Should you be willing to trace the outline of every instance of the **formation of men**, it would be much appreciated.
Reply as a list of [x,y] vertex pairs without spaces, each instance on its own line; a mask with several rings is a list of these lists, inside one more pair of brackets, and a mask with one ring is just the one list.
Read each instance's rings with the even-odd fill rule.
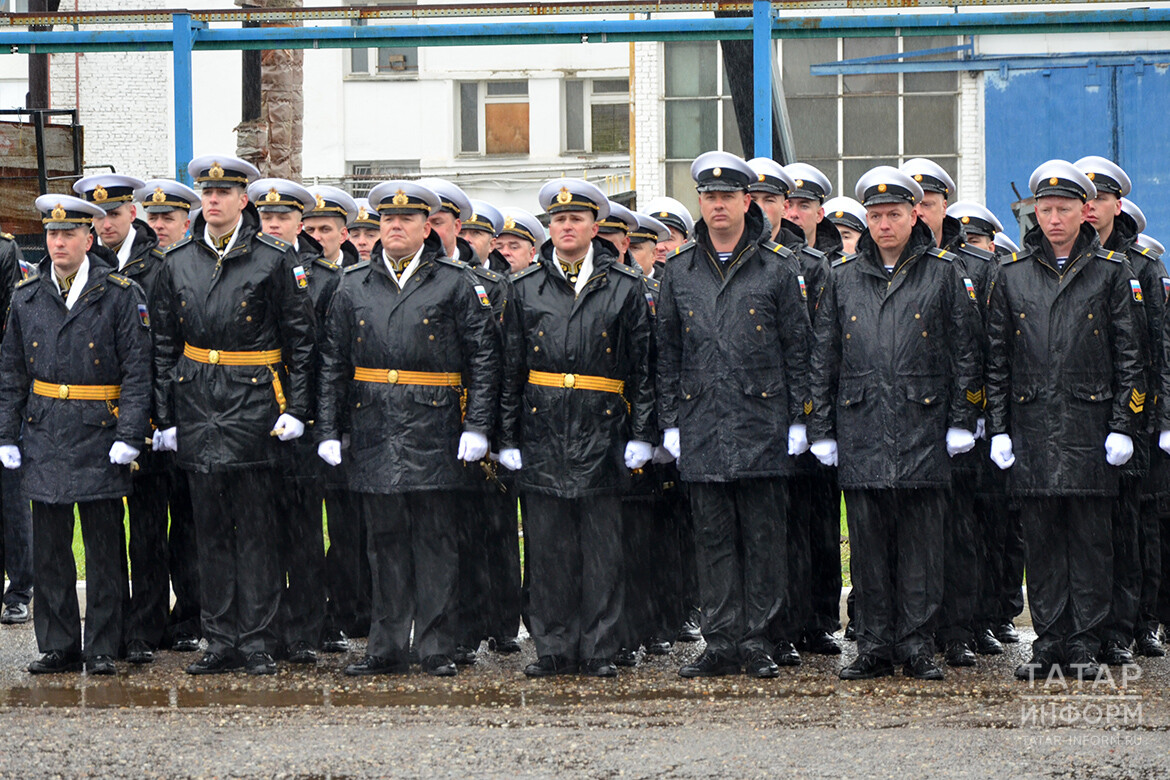
[[[204,651],[187,672],[276,674],[278,660],[308,665],[367,636],[366,654],[344,673],[454,675],[481,652],[516,653],[522,621],[537,649],[525,675],[609,677],[680,642],[705,640],[705,651],[678,671],[683,678],[741,674],[768,679],[809,653],[840,655],[840,505],[845,498],[853,580],[847,633],[859,650],[840,677],[942,679],[943,666],[971,666],[1016,640],[1024,565],[1036,640],[1019,679],[1064,672],[1095,678],[1100,666],[1164,654],[1159,634],[1170,597],[1161,583],[1170,537],[1159,502],[1170,492],[1170,412],[1154,401],[1170,392],[1170,319],[1163,316],[1170,280],[1122,168],[1101,157],[1043,163],[1031,176],[1036,222],[1017,248],[984,205],[952,200],[956,185],[941,166],[922,158],[869,170],[845,198],[816,167],[708,151],[692,163],[700,218],[671,198],[654,198],[634,212],[582,179],[552,179],[538,193],[548,228],[531,213],[476,201],[445,179],[383,181],[364,197],[269,177],[237,157],[205,155],[188,166],[195,185],[109,174],[78,180],[74,196],[39,197],[49,255],[37,265],[0,260],[10,304],[0,356],[0,464],[20,477],[20,496],[31,503],[33,615],[40,654],[28,671],[114,674],[117,660],[148,665],[159,650]],[[87,557],[87,619],[82,633],[70,545],[76,506]]]

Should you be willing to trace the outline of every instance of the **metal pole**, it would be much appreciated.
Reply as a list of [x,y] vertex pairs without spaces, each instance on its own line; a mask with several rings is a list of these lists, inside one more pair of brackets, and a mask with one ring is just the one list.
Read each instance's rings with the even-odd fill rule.
[[193,107],[192,51],[197,29],[202,28],[203,23],[194,23],[189,13],[176,13],[173,17],[172,31],[174,91],[175,143],[175,179],[190,184],[191,180],[187,170],[188,164],[193,157]]
[[32,109],[36,150],[38,185],[40,194],[46,194],[48,190],[48,184],[44,143],[44,115],[42,110]]
[[753,0],[753,125],[754,149],[753,156],[771,158],[773,153],[772,144],[772,17],[770,0]]

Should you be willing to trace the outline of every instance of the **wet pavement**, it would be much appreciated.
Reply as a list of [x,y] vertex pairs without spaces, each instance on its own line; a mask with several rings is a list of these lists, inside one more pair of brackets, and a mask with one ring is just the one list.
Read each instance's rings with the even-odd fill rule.
[[676,669],[699,653],[699,645],[679,645],[669,657],[652,658],[610,682],[575,677],[530,681],[520,671],[535,655],[529,640],[519,656],[497,656],[482,648],[479,663],[451,679],[433,679],[417,671],[401,677],[347,678],[340,669],[360,655],[361,641],[349,656],[323,654],[316,668],[282,664],[276,677],[252,678],[242,673],[192,678],[182,670],[196,655],[162,652],[154,664],[135,668],[121,662],[115,678],[66,675],[32,677],[23,669],[37,654],[31,624],[0,628],[0,717],[6,742],[0,756],[1,777],[301,777],[306,778],[458,776],[689,777],[729,776],[1158,778],[1170,777],[1170,659],[1141,659],[1141,665],[1092,685],[1052,680],[1029,685],[1012,680],[1012,669],[1029,655],[1026,641],[998,657],[981,657],[977,668],[950,670],[941,684],[895,678],[845,684],[835,673],[855,652],[848,642],[844,657],[805,656],[805,664],[766,682],[739,677],[684,682]]

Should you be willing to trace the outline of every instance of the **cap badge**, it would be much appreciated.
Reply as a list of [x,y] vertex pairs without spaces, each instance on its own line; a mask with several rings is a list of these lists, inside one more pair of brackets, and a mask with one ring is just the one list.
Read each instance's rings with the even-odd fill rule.
[[972,219],[968,216],[964,216],[960,219],[963,224],[967,224],[970,223],[970,219]]
[[572,200],[572,196],[567,187],[562,187],[555,198],[556,203],[563,205],[568,203]]
[[715,168],[714,168],[712,172],[713,176],[717,178],[721,177],[722,172],[721,168],[717,167]]
[[155,203],[160,203],[165,202],[166,196],[162,188],[160,187],[156,187],[151,197],[151,201]]
[[324,198],[319,194],[315,195],[316,204],[316,208],[320,210],[326,208],[326,204]]
[[922,174],[917,174],[913,177],[916,182],[922,182],[923,178]]
[[883,183],[884,184],[879,184],[877,189],[879,193],[885,193],[888,189],[887,185]]
[[797,188],[802,188],[804,185],[804,180],[802,179],[798,179],[794,181]]
[[1095,176],[1096,174],[1092,172],[1090,172],[1086,174],[1087,178],[1091,181],[1095,180]]
[[838,218],[842,218],[844,214],[844,212],[840,210],[839,209],[836,213],[835,211],[835,217]]
[[210,168],[208,174],[211,179],[222,179],[225,173],[223,168],[216,160]]
[[394,206],[403,206],[409,204],[409,199],[405,192],[401,189],[398,189],[391,201]]
[[510,230],[516,228],[516,221],[511,217],[507,217],[504,222],[504,230]]
[[108,197],[108,193],[106,189],[100,185],[98,185],[93,192],[93,201],[99,203],[106,201]]
[[1053,176],[1049,180],[1049,185],[1053,186],[1057,185],[1059,181],[1058,177]]
[[357,219],[360,220],[364,220],[368,219],[369,215],[367,209],[363,206],[359,208]]
[[67,213],[61,204],[57,204],[51,211],[51,219],[58,221],[66,219]]
[[669,213],[665,211],[660,211],[658,216],[660,217],[658,218],[665,218],[669,216]]
[[760,182],[764,182],[766,178],[765,174],[760,173],[762,174],[758,174],[757,180]]
[[275,188],[270,188],[270,189],[264,198],[265,202],[269,203],[280,202],[280,196]]

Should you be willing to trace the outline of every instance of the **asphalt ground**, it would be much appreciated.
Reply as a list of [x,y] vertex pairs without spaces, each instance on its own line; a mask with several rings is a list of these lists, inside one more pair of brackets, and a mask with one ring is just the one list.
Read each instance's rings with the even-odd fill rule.
[[1141,659],[1140,665],[1091,685],[1055,679],[1028,684],[1014,681],[1011,671],[1029,655],[1028,638],[999,657],[982,657],[974,669],[949,669],[943,682],[922,682],[902,677],[844,683],[835,674],[856,652],[849,642],[842,657],[805,656],[803,665],[764,682],[740,676],[691,682],[677,677],[678,667],[698,654],[700,645],[678,645],[670,656],[646,659],[614,681],[574,677],[528,681],[521,669],[536,656],[528,639],[520,656],[498,656],[481,647],[479,662],[452,679],[432,679],[416,669],[406,676],[349,679],[340,670],[361,655],[361,640],[349,655],[323,655],[315,668],[281,663],[278,676],[254,678],[241,673],[192,678],[182,670],[196,655],[161,652],[154,664],[138,668],[120,662],[118,676],[57,675],[33,677],[24,668],[37,655],[31,623],[0,628],[0,722],[3,726],[0,777],[260,777],[281,778],[416,777],[888,777],[1166,778],[1170,776],[1170,659]]

